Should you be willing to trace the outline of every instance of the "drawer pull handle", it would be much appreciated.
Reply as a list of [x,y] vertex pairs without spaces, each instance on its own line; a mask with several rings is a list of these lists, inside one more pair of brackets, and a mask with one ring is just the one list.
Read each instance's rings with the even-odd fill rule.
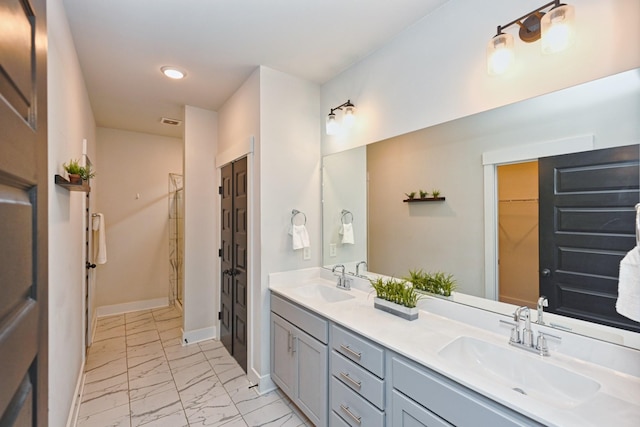
[[292,352],[292,345],[293,347],[292,338],[293,336],[291,332],[292,331],[288,331],[288,352]]
[[348,373],[340,372],[340,376],[347,380],[348,381],[354,386],[358,389],[362,388],[361,387],[361,382],[359,381],[357,381],[350,377]]
[[356,423],[361,424],[361,417],[356,416],[356,415],[351,412],[348,406],[343,406],[345,405],[341,404],[340,407],[343,411],[353,419]]
[[361,359],[362,354],[353,350],[347,345],[341,344],[340,347],[345,351],[349,353],[358,359]]

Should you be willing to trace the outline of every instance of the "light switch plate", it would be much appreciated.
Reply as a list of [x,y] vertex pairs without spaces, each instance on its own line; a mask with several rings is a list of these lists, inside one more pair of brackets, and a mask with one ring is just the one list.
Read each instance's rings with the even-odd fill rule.
[[310,248],[306,247],[307,248],[303,248],[303,260],[310,260],[311,258],[311,253]]
[[331,257],[335,257],[337,254],[337,246],[335,243],[331,243],[330,245],[329,252],[329,256]]

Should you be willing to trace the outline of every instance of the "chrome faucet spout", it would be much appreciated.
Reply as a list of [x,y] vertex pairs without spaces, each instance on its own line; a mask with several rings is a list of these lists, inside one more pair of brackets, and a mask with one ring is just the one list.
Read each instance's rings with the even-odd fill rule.
[[544,325],[545,323],[543,319],[544,310],[543,309],[544,307],[548,307],[548,300],[546,296],[540,296],[537,302],[537,316],[536,323],[541,324],[539,325]]
[[336,270],[341,269],[341,270],[340,274],[336,274],[338,278],[336,286],[337,287],[341,289],[350,290],[351,286],[351,280],[346,277],[345,276],[345,266],[341,264],[340,264],[333,266],[332,272],[335,274]]
[[356,264],[356,276],[360,276],[359,271],[360,266],[363,265],[366,269],[368,266],[366,261],[361,261]]

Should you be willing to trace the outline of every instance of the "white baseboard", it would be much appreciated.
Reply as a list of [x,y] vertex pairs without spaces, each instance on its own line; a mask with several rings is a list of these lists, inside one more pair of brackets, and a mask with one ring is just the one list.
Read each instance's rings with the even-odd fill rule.
[[75,427],[77,424],[82,394],[83,392],[86,375],[84,373],[85,361],[83,361],[79,374],[74,395],[71,406],[66,425],[68,427]]
[[120,314],[142,310],[166,307],[169,305],[168,297],[154,299],[137,301],[119,304],[103,306],[97,308],[97,317],[102,317]]
[[189,331],[182,331],[183,340],[182,341],[183,345],[191,344],[210,339],[214,339],[216,336],[216,329],[213,325],[212,327],[203,328]]
[[261,376],[257,374],[257,372],[253,369],[251,369],[250,381],[258,384],[257,389],[258,393],[262,395],[263,394],[270,392],[276,389],[277,385],[272,381],[270,374],[265,375]]

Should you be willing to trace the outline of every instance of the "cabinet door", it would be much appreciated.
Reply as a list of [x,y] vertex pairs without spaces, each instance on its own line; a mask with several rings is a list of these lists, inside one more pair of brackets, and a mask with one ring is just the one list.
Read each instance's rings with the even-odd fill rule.
[[421,426],[428,427],[451,427],[451,425],[425,408],[398,392],[394,390],[392,398],[392,407],[393,420],[392,425],[395,427],[417,427]]
[[328,350],[327,346],[321,343],[302,331],[297,330],[294,348],[297,354],[297,404],[315,425],[319,426],[323,426],[327,425],[328,410]]
[[294,399],[295,371],[295,354],[293,350],[294,340],[294,328],[290,323],[271,312],[271,365],[272,379],[283,391],[290,398]]

